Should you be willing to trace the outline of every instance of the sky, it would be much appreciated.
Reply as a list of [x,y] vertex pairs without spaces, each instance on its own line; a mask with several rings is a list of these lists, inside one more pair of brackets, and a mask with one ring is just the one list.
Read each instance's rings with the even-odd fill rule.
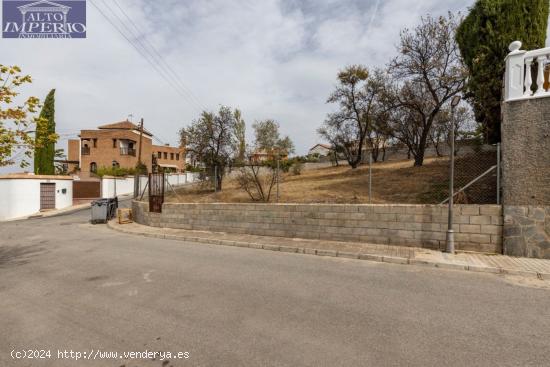
[[[401,28],[414,27],[424,14],[442,15],[448,12],[466,11],[474,0],[185,0],[115,0],[138,28],[127,23],[135,36],[129,39],[151,44],[178,76],[178,90],[174,89],[93,6],[92,1],[120,27],[113,14],[127,20],[112,0],[87,0],[87,37],[83,39],[0,39],[0,64],[19,65],[25,74],[32,75],[34,83],[22,91],[24,96],[34,95],[43,99],[51,88],[56,88],[56,123],[61,139],[58,146],[65,149],[67,138],[76,138],[80,129],[92,129],[102,124],[124,120],[129,117],[135,122],[144,117],[145,128],[153,132],[160,142],[176,145],[178,141],[178,130],[189,125],[203,109],[216,110],[222,105],[240,109],[247,124],[248,138],[252,139],[252,124],[257,120],[272,118],[279,122],[281,134],[290,136],[296,147],[296,154],[305,154],[310,147],[321,141],[316,132],[328,113],[335,107],[325,102],[335,84],[337,71],[350,64],[362,64],[372,67],[385,65],[395,54]],[[3,172],[18,170],[4,167]]]

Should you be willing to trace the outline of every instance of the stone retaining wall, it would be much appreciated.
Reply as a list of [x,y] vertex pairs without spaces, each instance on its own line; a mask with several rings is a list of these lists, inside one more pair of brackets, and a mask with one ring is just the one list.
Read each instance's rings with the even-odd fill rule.
[[545,206],[550,204],[550,98],[525,99],[514,101],[509,101],[502,104],[502,122],[501,126],[502,142],[503,204],[508,205],[518,205]]
[[504,253],[513,256],[520,256],[537,258],[550,259],[550,206],[504,206]]
[[[423,247],[434,249],[444,249],[447,226],[447,207],[435,205],[301,204],[240,204],[164,203],[162,214],[148,212],[148,203],[133,201],[134,220],[139,223],[152,226],[196,230],[205,230],[270,236],[293,237],[310,239],[350,241]],[[455,211],[455,239],[457,249],[482,252],[501,253],[502,239],[502,207],[497,205],[457,205]]]

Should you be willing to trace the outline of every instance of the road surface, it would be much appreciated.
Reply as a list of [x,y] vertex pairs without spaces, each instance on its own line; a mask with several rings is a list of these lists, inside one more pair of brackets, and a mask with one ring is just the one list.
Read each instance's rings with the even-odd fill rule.
[[[507,278],[495,275],[398,265],[154,239],[122,234],[100,225],[89,225],[89,209],[68,215],[0,224],[0,366],[158,366],[550,366],[550,286],[542,281]],[[30,351],[41,359],[13,359],[12,355],[21,357]]]

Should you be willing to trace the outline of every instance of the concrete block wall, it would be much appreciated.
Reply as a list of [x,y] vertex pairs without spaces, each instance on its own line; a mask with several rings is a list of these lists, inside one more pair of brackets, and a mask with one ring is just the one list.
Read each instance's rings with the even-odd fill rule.
[[[133,201],[133,211],[136,222],[151,226],[197,230],[205,230],[271,236],[292,237],[325,240],[348,241],[423,247],[434,249],[444,249],[447,226],[447,207],[436,205],[366,205],[340,204],[260,204],[164,203],[162,214],[148,213],[148,203]],[[503,220],[501,205],[457,205],[455,212],[455,239],[457,248],[461,250],[495,253],[501,253]]]

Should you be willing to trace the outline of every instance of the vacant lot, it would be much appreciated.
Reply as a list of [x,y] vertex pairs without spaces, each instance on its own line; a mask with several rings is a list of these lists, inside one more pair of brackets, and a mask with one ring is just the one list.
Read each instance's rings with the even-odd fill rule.
[[[448,195],[448,170],[449,164],[447,158],[427,158],[423,167],[413,167],[411,160],[376,163],[372,165],[372,203],[438,203]],[[354,170],[346,166],[331,167],[302,171],[302,175],[283,174],[280,185],[280,202],[293,203],[368,203],[369,170],[367,164]],[[251,202],[250,197],[239,188],[233,174],[224,180],[222,192],[214,193],[211,185],[202,184],[177,190],[177,195],[172,194],[168,196],[167,201],[193,202]],[[454,185],[461,187],[493,165],[496,159],[492,151],[458,158],[456,164],[457,178]],[[496,178],[491,175],[469,189],[461,198],[461,202],[492,203],[496,195],[495,184]],[[275,187],[273,187],[272,201],[275,201]]]

